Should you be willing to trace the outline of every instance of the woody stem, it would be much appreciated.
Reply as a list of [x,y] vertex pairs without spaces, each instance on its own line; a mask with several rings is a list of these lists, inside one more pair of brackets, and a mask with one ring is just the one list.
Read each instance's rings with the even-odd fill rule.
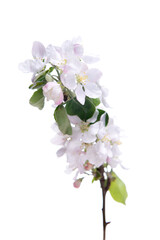
[[101,174],[100,184],[102,189],[102,202],[103,200],[102,209],[103,225],[103,240],[106,240],[106,226],[111,222],[106,222],[106,206],[105,202],[106,198],[106,194],[109,189],[110,185],[110,180],[108,177],[106,184],[105,183],[104,172],[104,168],[102,165],[99,169],[99,170]]

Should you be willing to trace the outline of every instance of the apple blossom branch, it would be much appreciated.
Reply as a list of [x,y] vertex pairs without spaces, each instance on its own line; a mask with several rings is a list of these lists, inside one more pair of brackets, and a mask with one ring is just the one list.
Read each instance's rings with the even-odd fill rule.
[[125,185],[113,170],[116,166],[121,165],[120,154],[120,131],[119,127],[115,125],[114,120],[110,117],[106,110],[109,106],[106,100],[109,91],[99,83],[103,73],[98,69],[94,67],[90,67],[91,63],[96,63],[99,59],[98,57],[86,55],[80,39],[66,40],[61,46],[55,46],[50,44],[46,47],[41,43],[37,41],[33,42],[32,53],[33,59],[29,59],[19,64],[19,69],[26,73],[32,73],[31,84],[28,88],[34,91],[29,101],[31,105],[41,110],[44,108],[46,101],[52,101],[53,105],[54,125],[55,136],[52,140],[52,143],[60,146],[57,152],[58,157],[65,155],[67,160],[67,172],[75,172],[73,187],[79,188],[86,175],[92,176],[92,183],[99,180],[102,189],[103,203],[103,209],[102,207],[103,216],[104,240],[105,238],[105,230],[108,223],[105,220],[105,201],[106,193],[108,190],[115,201],[125,204],[127,193]]

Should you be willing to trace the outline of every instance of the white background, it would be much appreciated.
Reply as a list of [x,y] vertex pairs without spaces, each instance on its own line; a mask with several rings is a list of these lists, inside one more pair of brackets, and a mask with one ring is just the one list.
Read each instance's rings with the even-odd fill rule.
[[77,36],[82,37],[86,52],[97,54],[101,56],[101,61],[98,65],[103,72],[101,83],[109,89],[108,102],[113,109],[109,110],[116,116],[116,121],[124,131],[122,158],[129,170],[124,170],[117,168],[116,172],[126,184],[129,195],[126,206],[114,202],[108,194],[106,212],[107,220],[112,222],[107,228],[107,240],[121,239],[125,240],[144,239],[160,239],[159,224],[159,204],[160,200],[159,191],[160,176],[159,178],[160,156],[159,152],[160,132],[159,96],[160,68],[160,4],[158,0],[125,0],[89,1],[85,0],[77,1],[70,0],[66,1],[36,1],[32,0],[24,1],[17,0],[1,2],[0,11],[1,36],[0,53],[1,78],[0,105],[1,120],[0,129],[1,144],[0,159],[0,240],[60,240],[64,239],[75,240],[85,239],[102,240],[101,193],[99,183],[91,184],[91,179],[86,179],[79,190],[72,188],[72,176],[64,174],[66,163],[65,159],[56,159],[56,147],[51,144],[50,140],[54,134],[51,126],[53,122],[53,109],[48,105],[42,112],[28,105],[28,101],[32,93],[28,88],[31,76],[18,71],[18,64],[31,56],[32,42],[36,40],[43,42],[46,46],[50,43],[58,46],[65,40]]

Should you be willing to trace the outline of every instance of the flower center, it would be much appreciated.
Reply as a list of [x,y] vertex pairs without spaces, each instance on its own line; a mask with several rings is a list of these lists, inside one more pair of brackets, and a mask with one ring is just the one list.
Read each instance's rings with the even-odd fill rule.
[[110,142],[110,140],[106,134],[101,140],[103,142]]
[[114,142],[118,145],[122,144],[122,143],[119,139],[118,141]]
[[79,83],[85,84],[88,78],[88,77],[85,73],[85,71],[83,75],[76,75],[77,81]]
[[58,63],[59,66],[63,66],[67,64],[67,59],[62,59],[64,60],[60,60],[62,61]]
[[86,130],[87,132],[89,127],[88,125],[89,124],[84,124],[80,126],[81,131],[83,134]]

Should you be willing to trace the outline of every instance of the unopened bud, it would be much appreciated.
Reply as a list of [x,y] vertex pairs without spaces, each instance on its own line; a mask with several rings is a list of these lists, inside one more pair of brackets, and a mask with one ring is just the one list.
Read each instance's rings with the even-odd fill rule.
[[93,168],[93,164],[92,164],[88,162],[87,163],[86,162],[84,166],[85,170],[87,170],[88,171],[92,169]]
[[52,75],[46,74],[45,77],[46,81],[49,82],[53,82],[53,80],[51,76]]
[[79,178],[81,179],[77,179],[73,184],[73,185],[75,188],[79,188],[83,179],[84,178]]

